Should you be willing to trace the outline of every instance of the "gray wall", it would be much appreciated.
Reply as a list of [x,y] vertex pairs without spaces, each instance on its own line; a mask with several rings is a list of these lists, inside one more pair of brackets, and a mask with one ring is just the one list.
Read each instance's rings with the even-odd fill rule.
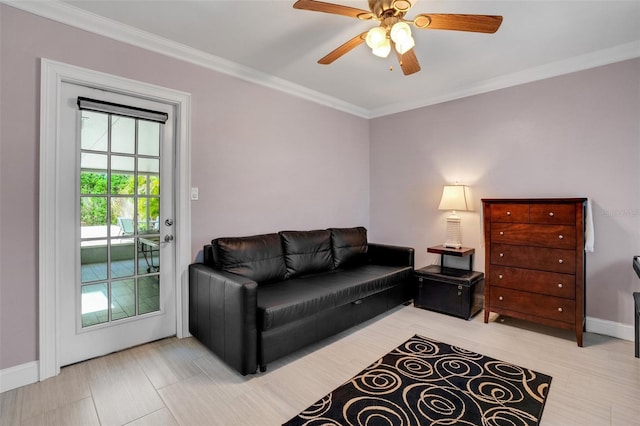
[[366,120],[231,77],[29,14],[0,3],[0,81],[2,92],[0,103],[0,182],[1,194],[0,219],[0,370],[38,359],[38,263],[39,95],[40,61],[41,57],[192,93],[191,152],[191,177],[193,186],[199,187],[199,200],[192,202],[192,255],[195,260],[203,245],[214,237],[244,235],[288,229],[311,229],[339,226],[369,225],[369,124]]
[[443,185],[458,182],[472,186],[475,212],[461,212],[463,245],[476,248],[475,270],[485,270],[481,223],[481,198],[518,197],[587,197],[592,201],[595,232],[595,252],[587,254],[587,316],[617,322],[633,324],[631,291],[640,291],[640,281],[634,275],[631,265],[633,255],[640,255],[640,59],[636,59],[372,120],[371,125],[371,219],[372,237],[382,241],[402,243],[416,248],[416,262],[418,267],[433,263],[439,257],[426,253],[426,247],[445,242],[447,212],[437,210]]

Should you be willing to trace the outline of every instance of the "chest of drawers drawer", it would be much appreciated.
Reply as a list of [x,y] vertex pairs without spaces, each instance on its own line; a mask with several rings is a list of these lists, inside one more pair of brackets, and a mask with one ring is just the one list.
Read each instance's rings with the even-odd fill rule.
[[545,247],[575,249],[576,239],[575,227],[566,225],[544,225],[532,224],[510,223],[494,223],[491,228],[491,238],[493,243],[503,243],[521,245],[527,245]]
[[529,223],[548,224],[566,224],[570,225],[575,224],[575,204],[552,204],[543,203],[539,204],[531,204],[529,207]]
[[490,281],[492,285],[516,290],[520,290],[543,294],[572,299],[575,299],[575,277],[574,275],[518,268],[498,266],[491,267]]
[[529,222],[529,204],[500,204],[492,206],[490,214],[490,220],[493,222]]
[[538,317],[544,318],[569,324],[575,324],[575,300],[503,288],[498,287],[492,288],[490,298],[491,304],[497,308],[515,312],[524,313]]
[[559,249],[554,249],[539,247],[510,245],[506,244],[492,244],[490,256],[491,264],[498,265],[509,266],[570,274],[575,274],[575,250]]

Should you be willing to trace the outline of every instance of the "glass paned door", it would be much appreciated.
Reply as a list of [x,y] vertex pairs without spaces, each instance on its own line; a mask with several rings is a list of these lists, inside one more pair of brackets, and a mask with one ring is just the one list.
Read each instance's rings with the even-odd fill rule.
[[81,328],[94,327],[153,313],[160,310],[161,291],[160,284],[160,180],[161,124],[107,113],[82,110],[81,115],[79,176],[80,186],[79,209],[80,225]]
[[[94,88],[63,81],[60,88],[59,141],[56,146],[56,248],[60,261],[55,265],[59,284],[56,300],[57,331],[56,344],[59,366],[67,365],[176,334],[177,288],[175,269],[176,264],[174,218],[175,113],[173,105],[141,96],[111,91],[106,88]],[[140,111],[160,112],[167,118],[163,125],[134,114]],[[110,108],[96,109],[105,105],[128,108],[129,117]],[[94,100],[98,104],[95,109],[81,104],[81,100]]]

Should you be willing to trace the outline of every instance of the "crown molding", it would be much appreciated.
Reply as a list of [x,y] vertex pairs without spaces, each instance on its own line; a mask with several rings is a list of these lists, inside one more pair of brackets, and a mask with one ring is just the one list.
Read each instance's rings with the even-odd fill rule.
[[536,81],[626,60],[640,57],[640,41],[633,42],[574,57],[491,79],[414,102],[392,104],[384,107],[370,110],[260,71],[149,33],[91,13],[56,0],[39,1],[19,0],[0,0],[0,2],[22,10],[84,30],[225,74],[363,118],[370,119],[398,113]]
[[640,57],[640,41],[636,41],[614,47],[593,52],[532,68],[523,71],[502,76],[437,96],[410,103],[399,103],[370,111],[370,119],[398,113],[467,97],[554,77]]
[[86,11],[56,0],[39,1],[19,0],[0,0],[0,2],[24,11],[90,32],[190,63],[285,93],[363,118],[369,118],[369,110],[291,82],[257,70],[161,37]]

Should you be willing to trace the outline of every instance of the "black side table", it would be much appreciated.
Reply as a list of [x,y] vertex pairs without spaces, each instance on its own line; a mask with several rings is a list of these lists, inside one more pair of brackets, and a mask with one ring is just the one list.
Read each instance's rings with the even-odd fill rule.
[[[469,319],[482,310],[484,303],[484,273],[472,271],[472,265],[474,249],[470,248],[452,249],[441,246],[429,247],[428,252],[442,255],[441,265],[432,265],[416,270],[415,274],[417,283],[417,295],[414,300],[414,306],[459,317],[465,319]],[[470,263],[469,270],[444,267],[444,257],[448,255],[460,257],[470,256]]]
[[469,257],[469,271],[472,271],[473,267],[473,256],[475,252],[475,248],[460,247],[462,248],[449,248],[442,245],[430,247],[426,250],[430,253],[441,254],[441,259],[440,264],[442,268],[445,268],[445,256],[462,257]]

